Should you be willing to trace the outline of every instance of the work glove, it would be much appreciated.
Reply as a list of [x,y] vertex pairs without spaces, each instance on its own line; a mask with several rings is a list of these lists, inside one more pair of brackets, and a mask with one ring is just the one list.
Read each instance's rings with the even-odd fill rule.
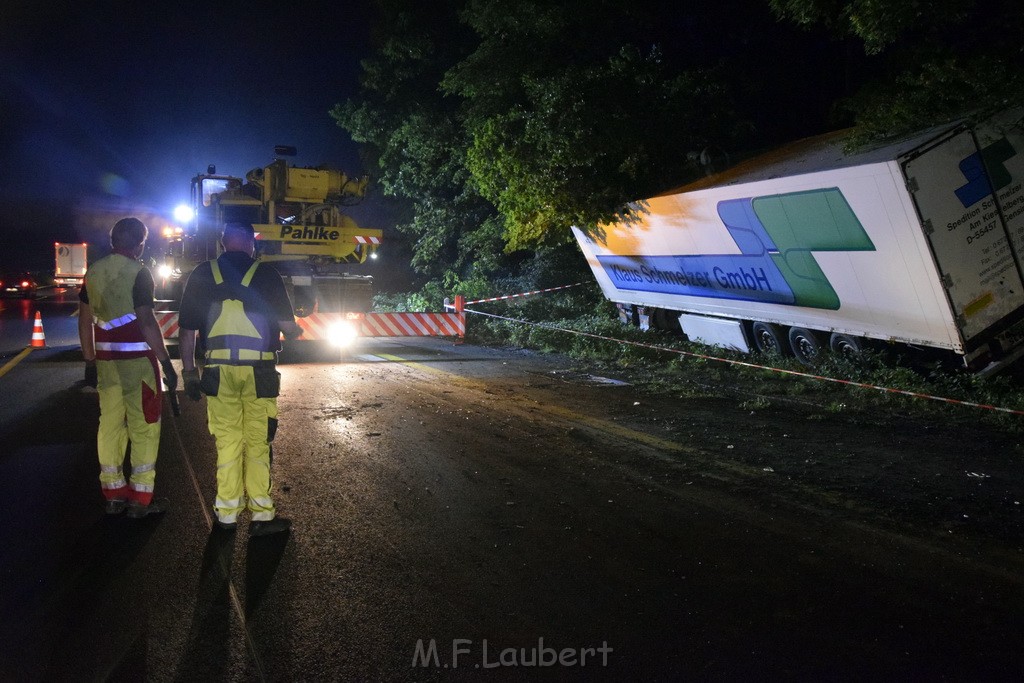
[[200,386],[200,376],[197,368],[192,370],[183,370],[182,374],[184,382],[184,390],[186,394],[192,401],[200,401],[203,395]]
[[173,366],[172,362],[169,358],[164,360],[160,361],[164,376],[164,383],[166,388],[169,393],[174,393],[178,386],[178,375]]
[[86,361],[84,373],[84,382],[87,387],[97,388],[98,382],[97,367],[95,361]]

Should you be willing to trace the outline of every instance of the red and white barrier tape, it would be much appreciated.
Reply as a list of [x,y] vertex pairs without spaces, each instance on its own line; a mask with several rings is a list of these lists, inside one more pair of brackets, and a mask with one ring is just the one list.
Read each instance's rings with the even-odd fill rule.
[[464,302],[465,305],[505,300],[533,295],[555,291],[582,285],[589,283],[581,282],[550,288],[515,294],[497,297],[488,298]]
[[506,317],[465,308],[465,313],[473,313],[517,323],[536,326],[586,337],[688,356],[701,359],[721,362],[733,365],[765,370],[806,378],[901,395],[1005,413],[1024,416],[1024,410],[1014,409],[926,394],[876,385],[818,375],[707,355],[614,338],[572,330],[545,323],[541,323]]

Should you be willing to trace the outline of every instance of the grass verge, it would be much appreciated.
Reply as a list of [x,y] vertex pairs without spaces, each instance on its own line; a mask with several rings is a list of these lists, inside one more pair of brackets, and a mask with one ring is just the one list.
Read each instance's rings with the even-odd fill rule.
[[599,305],[590,312],[541,323],[523,323],[516,320],[545,320],[539,306],[527,304],[505,306],[500,319],[469,313],[467,324],[467,342],[488,345],[506,345],[565,355],[602,372],[619,374],[652,395],[733,397],[754,411],[784,404],[803,406],[812,419],[824,419],[841,414],[868,414],[918,420],[979,424],[1024,434],[1024,416],[794,375],[749,365],[761,365],[799,373],[812,374],[890,389],[1015,410],[1024,410],[1024,392],[1019,373],[983,378],[887,350],[868,354],[858,361],[827,354],[813,370],[790,358],[750,355],[691,343],[676,335],[623,325],[613,315],[614,308]]

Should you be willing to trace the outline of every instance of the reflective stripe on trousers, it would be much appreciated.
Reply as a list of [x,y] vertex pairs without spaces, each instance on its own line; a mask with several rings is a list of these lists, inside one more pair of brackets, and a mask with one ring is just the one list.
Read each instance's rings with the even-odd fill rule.
[[215,501],[214,508],[217,514],[217,517],[220,522],[229,524],[237,522],[238,513],[245,508],[245,499],[240,499],[224,500],[218,497]]
[[226,523],[235,522],[240,511],[247,508],[252,514],[251,521],[266,521],[274,518],[276,511],[270,494],[272,485],[270,466],[270,421],[277,418],[277,398],[256,398],[254,372],[251,366],[220,365],[220,378],[217,396],[207,396],[208,421],[210,432],[215,437],[217,450],[217,495],[215,510],[220,521]]

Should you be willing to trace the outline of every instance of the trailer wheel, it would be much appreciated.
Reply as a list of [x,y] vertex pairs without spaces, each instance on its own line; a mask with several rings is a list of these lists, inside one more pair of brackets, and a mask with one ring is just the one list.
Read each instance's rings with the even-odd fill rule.
[[862,339],[855,336],[838,333],[831,334],[829,346],[832,352],[845,358],[854,359],[860,358],[864,350],[864,343]]
[[799,362],[806,366],[814,366],[820,358],[824,348],[820,335],[816,332],[804,328],[794,327],[789,330],[789,342],[794,355]]
[[751,329],[755,347],[760,353],[767,355],[788,355],[789,346],[785,341],[781,328],[775,324],[763,322],[754,322]]

